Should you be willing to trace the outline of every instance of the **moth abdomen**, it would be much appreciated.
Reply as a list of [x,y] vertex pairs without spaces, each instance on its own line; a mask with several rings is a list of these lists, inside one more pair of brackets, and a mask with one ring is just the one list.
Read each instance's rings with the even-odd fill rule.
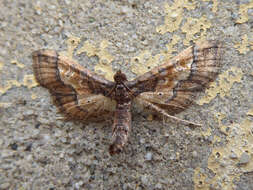
[[118,103],[116,107],[114,118],[113,129],[113,144],[110,146],[109,151],[109,152],[111,155],[116,154],[121,152],[123,148],[126,144],[128,140],[129,133],[131,128],[131,109],[130,111],[131,106],[131,102],[126,102],[128,103],[120,104]]

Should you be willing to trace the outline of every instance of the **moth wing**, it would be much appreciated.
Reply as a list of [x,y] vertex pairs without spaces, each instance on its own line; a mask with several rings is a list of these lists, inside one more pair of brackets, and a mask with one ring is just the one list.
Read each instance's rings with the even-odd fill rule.
[[69,59],[59,54],[53,50],[39,50],[32,53],[33,62],[33,68],[35,77],[39,84],[44,87],[48,89],[52,97],[55,104],[59,109],[66,117],[68,119],[75,119],[84,121],[88,119],[93,120],[107,119],[108,117],[112,118],[115,107],[115,102],[106,96],[114,85],[114,83],[103,78],[95,74],[84,68],[80,65]]
[[204,90],[216,77],[219,72],[221,61],[222,50],[221,43],[214,41],[206,41],[204,42],[198,43],[194,46],[188,48],[172,59],[167,63],[156,67],[150,71],[132,81],[130,81],[128,85],[133,93],[136,97],[136,101],[142,104],[146,101],[166,110],[171,115],[177,114],[185,109],[195,101],[197,92]]

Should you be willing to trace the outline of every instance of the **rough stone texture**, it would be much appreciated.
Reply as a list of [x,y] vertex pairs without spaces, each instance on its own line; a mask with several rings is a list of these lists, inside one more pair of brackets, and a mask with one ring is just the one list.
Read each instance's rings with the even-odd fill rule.
[[237,184],[236,190],[248,190],[253,189],[253,180],[252,182],[253,176],[252,172],[248,172],[250,173],[244,173],[239,180],[240,181],[235,181],[236,186]]
[[[1,0],[0,5],[0,172],[0,189],[135,189],[178,189],[182,190],[199,189],[252,189],[253,153],[252,143],[253,117],[253,29],[252,1],[243,0],[239,1],[230,0],[226,1],[207,0],[189,1],[185,0],[171,1],[146,1],[142,0],[112,1],[99,0],[95,1],[33,1],[25,0],[21,1]],[[84,66],[110,78],[117,69],[121,68],[131,78],[142,73],[187,47],[199,39],[216,39],[224,42],[226,47],[221,75],[208,91],[200,95],[199,105],[194,105],[177,117],[204,124],[202,128],[191,128],[178,124],[152,120],[152,117],[144,117],[139,114],[133,114],[133,128],[131,132],[129,143],[122,154],[112,157],[108,153],[108,147],[111,142],[111,122],[83,124],[74,122],[65,122],[61,120],[56,108],[50,101],[49,93],[34,82],[32,68],[31,52],[38,49],[47,48],[63,51]],[[247,154],[247,161],[238,165],[242,156]]]

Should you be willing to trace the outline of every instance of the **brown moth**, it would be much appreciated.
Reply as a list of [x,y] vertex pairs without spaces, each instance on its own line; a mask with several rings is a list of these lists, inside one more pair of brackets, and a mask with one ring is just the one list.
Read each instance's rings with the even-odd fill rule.
[[39,84],[49,90],[53,98],[54,102],[61,112],[69,119],[88,121],[114,118],[113,125],[113,142],[109,149],[110,154],[120,153],[128,140],[129,133],[131,128],[131,108],[133,101],[149,109],[157,112],[164,116],[186,124],[190,124],[199,125],[188,121],[182,120],[174,116],[172,116],[184,110],[194,102],[197,92],[204,90],[210,82],[214,80],[218,74],[221,63],[221,43],[214,41],[205,41],[188,48],[166,63],[155,68],[132,81],[128,81],[126,75],[119,70],[114,76],[114,82],[108,80],[84,68],[80,65],[65,57],[60,55],[55,50],[39,50],[32,53],[34,74]]

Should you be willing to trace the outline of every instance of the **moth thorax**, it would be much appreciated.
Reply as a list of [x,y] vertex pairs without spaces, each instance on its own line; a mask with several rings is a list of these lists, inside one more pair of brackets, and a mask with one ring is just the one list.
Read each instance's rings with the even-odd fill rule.
[[127,94],[127,91],[123,84],[117,84],[115,90],[116,91],[116,95],[123,95]]
[[126,88],[123,84],[117,84],[115,90],[116,101],[118,99],[119,101],[124,102],[129,101],[129,94]]

